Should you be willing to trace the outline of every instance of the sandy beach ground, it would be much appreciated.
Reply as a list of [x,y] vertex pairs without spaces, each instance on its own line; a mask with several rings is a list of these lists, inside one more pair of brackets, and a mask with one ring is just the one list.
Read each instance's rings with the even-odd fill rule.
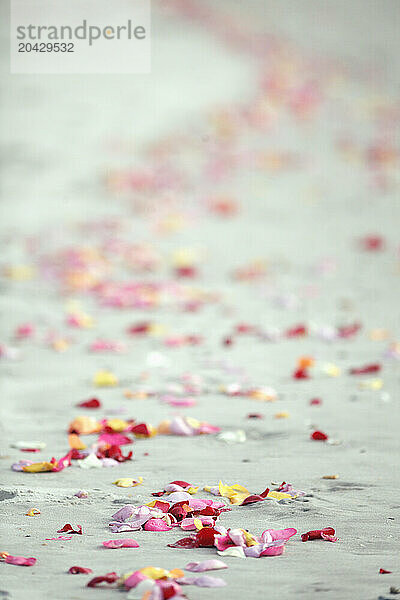
[[[396,35],[400,11],[396,1],[311,2],[239,2],[201,3],[215,27],[202,17],[184,14],[179,1],[168,11],[162,2],[153,3],[153,68],[150,76],[2,76],[2,134],[0,395],[1,399],[0,552],[38,558],[32,568],[0,563],[0,599],[72,600],[122,597],[126,591],[85,588],[91,575],[69,575],[72,564],[92,568],[94,577],[112,571],[122,574],[150,565],[173,569],[195,560],[222,558],[229,568],[217,573],[228,585],[217,589],[184,588],[189,599],[322,598],[329,600],[396,598],[389,588],[400,588],[399,539],[399,359],[400,223],[398,124],[399,49]],[[161,533],[111,534],[108,525],[112,514],[127,503],[142,505],[172,480],[183,480],[201,487],[195,498],[216,498],[201,490],[204,485],[239,483],[255,494],[286,481],[306,495],[236,507],[221,516],[219,524],[260,534],[266,529],[297,528],[282,556],[254,558],[217,557],[216,548],[174,549],[166,545],[189,534],[177,528]],[[68,453],[68,423],[83,413],[96,419],[129,418],[155,425],[179,414],[218,426],[222,433],[242,431],[242,440],[227,444],[218,434],[191,436],[156,435],[121,448],[133,451],[133,460],[108,468],[84,470],[75,463],[60,472],[28,473],[10,469],[19,460],[45,461]],[[146,282],[163,287],[150,307],[106,307],[103,283]],[[222,392],[234,384],[244,390],[271,388],[276,392],[275,402]],[[331,525],[339,541],[302,542],[299,534]],[[122,352],[92,353],[89,345],[98,339],[116,341],[126,346]],[[107,550],[100,543],[121,536],[137,539],[140,548]],[[66,540],[50,540],[65,523],[81,524],[85,534]],[[92,377],[104,368],[118,377],[117,386],[96,388]],[[194,398],[195,406],[179,409],[161,401],[166,394]],[[29,455],[12,446],[19,441],[44,441],[43,451]],[[304,380],[292,377],[302,356],[315,360]],[[132,336],[126,330],[139,322],[153,323],[152,335]],[[68,314],[91,316],[94,327],[68,326]],[[122,489],[112,483],[119,478],[141,476],[143,485]],[[199,389],[189,393],[181,387],[185,373],[199,379]],[[77,408],[77,402],[98,397],[103,407],[92,411]],[[175,268],[177,262],[194,268],[194,278],[178,278]],[[380,372],[357,376],[348,370],[378,363]],[[154,271],[144,272],[141,250],[146,246]],[[15,335],[19,326],[32,323],[33,335]],[[328,434],[325,443],[309,439],[315,429]],[[239,323],[253,327],[248,334],[236,334]],[[190,343],[184,336],[201,336],[201,344]],[[81,436],[89,449],[96,436]],[[25,516],[31,507],[40,510],[38,517]],[[304,325],[304,336],[287,332]],[[7,26],[3,25],[2,45],[7,46]],[[139,390],[150,392],[146,398],[133,397]],[[74,496],[80,489],[88,492],[87,499]]]

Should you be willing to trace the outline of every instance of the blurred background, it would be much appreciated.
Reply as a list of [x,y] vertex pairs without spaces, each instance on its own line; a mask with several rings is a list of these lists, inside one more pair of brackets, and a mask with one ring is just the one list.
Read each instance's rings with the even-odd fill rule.
[[[36,228],[53,218],[73,218],[110,210],[109,202],[100,200],[103,190],[100,182],[109,169],[134,164],[147,142],[188,125],[206,111],[249,100],[259,77],[258,64],[248,52],[236,48],[208,25],[191,17],[188,3],[152,0],[152,40],[153,66],[151,75],[113,76],[80,75],[74,76],[8,75],[8,2],[1,2],[1,81],[1,132],[2,182],[1,219],[3,224],[18,228]],[[336,65],[357,80],[368,77],[371,93],[382,96],[396,92],[399,82],[399,3],[395,0],[245,0],[202,0],[200,5],[235,21],[246,32],[265,34],[280,41],[291,43],[312,60],[335,59]]]

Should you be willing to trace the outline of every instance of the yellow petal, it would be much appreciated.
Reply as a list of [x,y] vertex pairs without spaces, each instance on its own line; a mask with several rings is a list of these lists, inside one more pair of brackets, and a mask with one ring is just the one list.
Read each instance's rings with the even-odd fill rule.
[[167,578],[169,573],[167,570],[162,568],[149,566],[150,567],[145,567],[141,569],[140,570],[141,573],[146,576],[154,580],[165,578]]
[[244,530],[242,530],[246,543],[247,547],[253,546],[258,544],[259,543],[255,538],[255,537],[248,532]]
[[120,432],[124,430],[128,427],[128,422],[121,419],[120,419],[114,418],[116,419],[111,419],[107,420],[107,426],[108,426],[116,432]]
[[197,530],[199,530],[203,528],[203,525],[200,519],[196,518],[194,518],[194,524]]
[[52,463],[44,461],[45,462],[40,462],[34,463],[30,465],[25,466],[21,469],[25,472],[37,473],[38,472],[46,472],[53,471],[54,467]]
[[109,387],[114,386],[118,384],[118,380],[116,376],[112,372],[104,370],[105,371],[99,371],[94,375],[93,382],[96,385],[100,387]]
[[184,577],[185,574],[184,573],[181,569],[176,568],[169,571],[168,576],[169,578],[173,578],[173,579],[177,578]]
[[114,482],[113,483],[119,487],[125,487],[123,488],[131,487],[135,487],[139,485],[143,482],[143,478],[139,477],[138,479],[128,478],[122,478],[118,479]]
[[23,281],[32,279],[35,275],[35,269],[28,265],[15,265],[5,268],[5,275],[9,278],[16,281]]
[[196,419],[191,417],[187,417],[186,420],[188,424],[192,427],[196,429],[197,428],[201,425],[201,423],[200,421]]
[[359,387],[362,389],[376,390],[380,390],[383,386],[383,382],[382,379],[376,378],[377,379],[372,379],[362,382],[359,383]]
[[239,484],[235,484],[231,486],[225,485],[221,480],[219,483],[219,491],[221,496],[229,498],[231,504],[241,504],[244,500],[250,493],[245,487]]
[[31,508],[26,514],[26,516],[33,516],[41,514],[39,510],[35,508]]
[[77,434],[69,434],[68,439],[69,444],[70,448],[80,450],[84,449],[87,447],[85,443],[81,440]]
[[281,419],[285,418],[289,418],[290,415],[289,412],[285,411],[282,411],[277,413],[273,416],[276,418]]
[[91,417],[85,416],[79,416],[73,421],[69,424],[69,429],[83,435],[89,434],[96,433],[101,430],[101,425],[97,421]]
[[329,363],[325,365],[324,365],[323,369],[324,371],[328,376],[335,377],[339,376],[341,373],[341,369],[334,364],[330,363]]
[[267,498],[271,498],[276,500],[280,500],[288,498],[294,498],[291,495],[286,493],[274,491],[270,491],[267,496]]

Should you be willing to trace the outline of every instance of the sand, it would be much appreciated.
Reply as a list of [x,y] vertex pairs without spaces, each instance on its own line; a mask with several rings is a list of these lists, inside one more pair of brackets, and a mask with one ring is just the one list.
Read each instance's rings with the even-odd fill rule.
[[[32,77],[3,75],[3,178],[1,260],[1,345],[19,350],[17,360],[1,357],[1,551],[39,559],[33,568],[0,564],[0,596],[12,600],[52,598],[63,600],[118,597],[119,591],[84,588],[90,576],[66,574],[71,565],[90,567],[96,576],[113,570],[121,574],[150,565],[172,568],[218,556],[211,549],[179,550],[165,546],[186,534],[177,529],[166,533],[134,532],[140,549],[105,550],[100,542],[118,537],[107,530],[111,515],[127,502],[146,503],[171,480],[182,479],[196,484],[241,483],[254,493],[284,480],[307,494],[295,500],[269,501],[234,509],[220,518],[225,527],[242,527],[257,534],[268,528],[295,527],[299,533],[328,526],[336,528],[338,543],[289,541],[283,556],[257,559],[225,558],[228,568],[220,574],[228,586],[218,589],[185,588],[188,598],[323,598],[329,600],[387,598],[390,586],[399,586],[399,468],[398,360],[387,352],[398,338],[399,244],[398,156],[373,165],[365,158],[371,145],[382,139],[390,149],[394,133],[393,99],[398,79],[395,34],[396,2],[352,2],[249,3],[253,13],[238,2],[220,2],[224,14],[238,14],[246,29],[270,31],[289,49],[288,38],[296,51],[287,61],[295,66],[294,56],[308,56],[317,69],[324,94],[323,106],[305,118],[286,114],[263,137],[269,156],[284,153],[282,168],[243,168],[216,182],[197,181],[173,208],[188,217],[188,225],[170,235],[161,235],[156,227],[160,214],[139,216],[126,196],[106,189],[104,181],[112,169],[143,163],[145,146],[167,134],[189,136],[198,152],[194,158],[186,149],[189,162],[207,154],[213,131],[205,116],[213,109],[251,103],[256,88],[259,63],[202,27],[174,14],[166,17],[155,6],[153,20],[155,32],[153,74],[147,77]],[[76,229],[74,224],[111,218],[127,226],[130,242],[148,240],[167,262],[174,249],[191,247],[203,258],[195,284],[217,295],[217,300],[195,312],[183,312],[174,304],[155,310],[101,308],[92,296],[61,292],[58,283],[40,271],[32,280],[18,282],[7,277],[3,268],[18,264],[38,264],[38,255],[103,237]],[[75,404],[96,395],[104,402],[96,417],[130,416],[156,424],[179,411],[159,401],[169,384],[187,372],[202,376],[205,387],[194,406],[180,412],[219,426],[224,431],[244,430],[246,442],[227,444],[214,435],[193,437],[158,436],[133,444],[134,460],[112,468],[83,470],[75,465],[58,473],[28,474],[10,470],[16,460],[61,457],[67,450],[67,424],[82,411]],[[203,345],[165,348],[160,337],[129,338],[125,328],[143,319],[163,324],[172,333],[203,335]],[[255,336],[237,336],[229,347],[221,343],[237,324],[245,321],[269,333],[306,322],[310,332],[306,337],[273,341]],[[279,396],[274,403],[221,395],[218,386],[240,381],[245,385],[272,386]],[[241,209],[234,218],[222,219],[206,212],[200,198],[215,191],[233,198]],[[65,324],[66,304],[75,298],[95,321],[95,329],[70,329]],[[254,281],[236,282],[231,273],[257,259],[266,261],[266,274]],[[88,344],[98,337],[126,342],[127,352],[100,355],[88,352]],[[332,327],[361,322],[362,330],[350,339],[323,339]],[[95,389],[92,375],[105,367],[119,377],[118,387]],[[83,524],[84,534],[69,541],[48,541],[66,523]],[[292,375],[300,355],[316,359],[308,380],[293,380]],[[125,398],[124,391],[138,389],[144,372],[156,396],[142,400]],[[383,251],[362,251],[358,240],[369,234],[379,234],[386,241]],[[45,441],[46,449],[32,457],[12,447],[19,440]],[[348,369],[372,363],[382,363],[382,373],[361,377],[349,376]],[[72,341],[65,352],[56,352],[47,342],[49,330]],[[29,321],[37,328],[33,338],[15,341],[15,328]],[[119,477],[140,477],[145,480],[142,486],[126,490],[112,484]],[[310,432],[319,428],[329,435],[328,443],[310,441]],[[167,363],[159,368],[148,363],[157,351]],[[377,390],[360,388],[373,379],[381,380]],[[24,516],[32,506],[42,513],[36,517]],[[351,141],[344,154],[335,142]],[[88,490],[87,500],[73,496],[79,490]],[[263,419],[247,419],[248,413],[261,413]],[[323,400],[320,406],[309,405],[315,396]],[[394,574],[378,575],[381,567]],[[288,418],[274,417],[285,410]]]

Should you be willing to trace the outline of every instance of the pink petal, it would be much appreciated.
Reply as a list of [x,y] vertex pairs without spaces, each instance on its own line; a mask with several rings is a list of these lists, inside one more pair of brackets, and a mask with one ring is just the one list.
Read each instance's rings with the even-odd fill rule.
[[155,518],[151,518],[153,519],[148,520],[143,528],[147,531],[151,531],[155,532],[168,531],[172,529],[163,519]]
[[336,536],[323,533],[322,531],[321,533],[321,538],[326,541],[333,542],[337,542],[338,540],[338,538]]
[[99,443],[104,444],[115,445],[119,446],[128,444],[132,444],[134,442],[129,437],[119,433],[104,433],[99,436],[98,441]]
[[192,499],[191,495],[186,492],[172,492],[168,497],[168,501],[172,504],[173,504],[184,501],[189,501]]
[[189,495],[189,498],[187,498],[189,506],[193,509],[196,510],[202,510],[206,508],[206,507],[210,505],[209,502],[213,502],[211,501],[196,499]]
[[182,417],[176,417],[171,420],[169,428],[171,433],[175,435],[191,436],[194,435],[194,429],[189,425],[185,421]]
[[135,548],[139,547],[139,544],[134,539],[128,538],[124,538],[126,539],[111,540],[102,542],[102,545],[107,548],[111,549],[122,548]]
[[208,576],[201,576],[199,577],[187,577],[181,578],[177,580],[179,584],[188,585],[195,585],[199,587],[205,587],[209,588],[222,587],[227,585],[225,581],[219,578]]
[[127,504],[122,508],[112,515],[112,519],[116,520],[117,521],[124,521],[131,517],[132,515],[135,511],[135,507],[131,504]]
[[222,569],[228,568],[225,563],[217,559],[210,559],[200,562],[191,562],[186,565],[184,569],[191,572],[205,572],[203,571]]
[[261,552],[260,556],[276,556],[281,555],[284,551],[284,544],[277,546],[271,546],[265,549]]
[[119,533],[133,531],[138,531],[141,527],[141,525],[137,523],[128,523],[112,522],[108,524],[112,533]]
[[9,555],[5,557],[5,563],[20,566],[33,566],[37,561],[37,559],[32,557],[26,558],[22,556],[15,556]]
[[219,554],[223,556],[230,556],[242,558],[245,558],[245,556],[243,548],[238,546],[232,546],[227,548],[223,551],[218,551],[218,555]]
[[140,582],[148,578],[139,571],[136,571],[130,575],[124,582],[125,587],[129,589],[132,588],[136,587]]
[[214,544],[217,548],[220,551],[225,551],[226,549],[235,545],[229,536],[230,535],[217,535],[219,536],[215,536],[214,543]]
[[291,537],[297,533],[297,530],[293,528],[289,528],[281,530],[275,530],[271,529],[269,530],[265,530],[261,535],[261,540],[264,542],[279,540],[287,540]]
[[194,518],[184,518],[180,523],[180,525],[181,529],[186,530],[195,530],[196,528],[194,521]]

